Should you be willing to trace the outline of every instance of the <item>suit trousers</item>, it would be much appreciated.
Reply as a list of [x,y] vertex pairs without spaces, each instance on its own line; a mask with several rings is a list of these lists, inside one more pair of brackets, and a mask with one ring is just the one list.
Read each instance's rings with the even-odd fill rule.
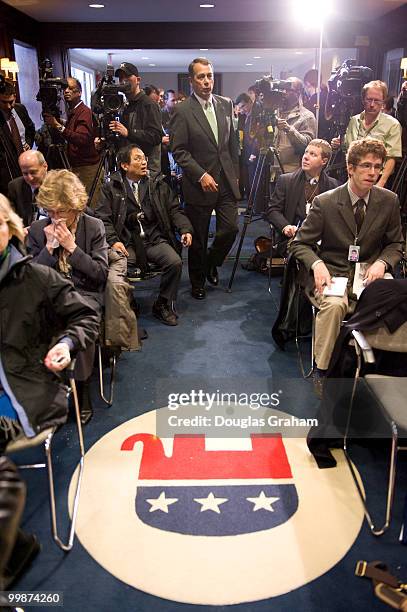
[[[144,245],[147,261],[153,263],[159,267],[161,271],[161,279],[159,291],[159,296],[171,302],[176,300],[180,280],[182,272],[182,262],[181,258],[172,246],[168,243],[164,241],[153,245],[146,243]],[[129,253],[129,257],[128,262],[132,264],[137,264],[135,252],[133,248],[129,246],[127,249]]]
[[[200,288],[204,287],[207,269],[214,266],[218,267],[222,265],[234,242],[238,231],[237,219],[238,215],[237,202],[230,189],[228,182],[222,173],[219,182],[218,198],[214,207],[196,205],[186,202],[185,211],[194,229],[192,244],[189,248],[188,257],[188,263],[189,275],[192,287]],[[209,249],[207,250],[209,227],[213,208],[216,214],[216,235]]]
[[349,306],[349,302],[347,294],[341,297],[337,296],[327,296],[315,295],[315,299],[318,305],[319,310],[316,316],[315,327],[315,361],[317,368],[327,371],[336,340],[339,334],[341,325],[343,320],[350,310],[353,305]]

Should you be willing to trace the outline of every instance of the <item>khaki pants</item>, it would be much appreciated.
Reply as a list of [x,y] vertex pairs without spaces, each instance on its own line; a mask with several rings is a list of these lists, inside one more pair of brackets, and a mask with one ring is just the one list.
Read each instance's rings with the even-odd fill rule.
[[[79,178],[85,187],[89,195],[99,164],[94,164],[92,165],[83,166],[72,168],[72,172]],[[104,180],[104,171],[102,170],[91,201],[88,202],[88,207],[95,208],[99,198],[100,190]]]
[[318,305],[319,310],[316,316],[315,327],[315,361],[318,368],[324,370],[328,369],[329,364],[335,343],[340,331],[341,324],[347,313],[351,311],[354,304],[349,305],[347,293],[343,297],[331,296],[322,296],[318,295],[313,296]]

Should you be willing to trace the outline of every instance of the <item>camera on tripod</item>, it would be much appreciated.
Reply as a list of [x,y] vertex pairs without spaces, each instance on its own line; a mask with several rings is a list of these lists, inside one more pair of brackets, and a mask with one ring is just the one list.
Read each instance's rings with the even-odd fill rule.
[[131,92],[131,87],[129,83],[116,84],[114,81],[114,67],[111,65],[107,65],[106,72],[93,95],[91,104],[92,110],[100,119],[101,133],[101,137],[107,140],[120,137],[119,134],[111,132],[108,125],[112,121],[119,121],[127,104],[127,95]]
[[364,66],[356,66],[356,60],[350,59],[346,59],[343,63],[337,70],[333,72],[328,80],[328,94],[325,109],[325,116],[327,120],[333,120],[335,126],[339,129],[339,133],[345,132],[351,116],[361,110],[361,94],[363,86],[373,79],[373,72],[371,68]]
[[43,115],[47,114],[59,119],[61,115],[60,103],[63,96],[63,92],[69,86],[66,80],[59,77],[53,77],[53,65],[50,59],[44,59],[40,65],[40,88],[36,97],[37,101],[41,102]]
[[259,107],[252,122],[252,132],[251,137],[258,139],[260,147],[273,145],[274,129],[277,124],[277,111],[284,104],[288,92],[292,89],[292,85],[291,81],[273,79],[272,76],[265,76],[255,82],[259,97]]

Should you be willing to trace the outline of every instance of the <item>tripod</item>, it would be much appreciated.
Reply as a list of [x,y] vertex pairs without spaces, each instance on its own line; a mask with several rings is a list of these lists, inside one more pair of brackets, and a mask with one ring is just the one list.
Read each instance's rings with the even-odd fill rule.
[[[266,197],[269,199],[271,168],[278,169],[284,174],[284,170],[279,155],[274,146],[268,146],[260,149],[260,151],[250,192],[246,211],[244,215],[244,223],[240,239],[237,250],[234,264],[227,290],[230,293],[239,261],[241,251],[248,226],[252,222],[263,218],[263,214],[254,219],[253,217],[256,199],[262,179],[266,185]],[[278,163],[278,166],[275,165],[275,159]]]
[[48,146],[47,158],[46,160],[49,168],[53,170],[56,169],[71,169],[65,150],[64,145],[60,144],[55,144],[53,143]]
[[104,149],[101,155],[97,170],[94,178],[89,192],[89,196],[88,205],[91,206],[92,200],[97,186],[103,175],[107,177],[113,172],[117,170],[117,165],[115,148],[114,143],[108,140]]

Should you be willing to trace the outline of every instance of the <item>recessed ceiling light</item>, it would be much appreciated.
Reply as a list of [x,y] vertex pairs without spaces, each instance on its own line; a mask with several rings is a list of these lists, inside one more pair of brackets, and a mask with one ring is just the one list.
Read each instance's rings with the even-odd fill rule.
[[303,53],[302,51],[296,51],[295,54],[300,55],[304,54]]
[[209,3],[207,4],[199,4],[200,8],[213,8],[216,6],[213,4],[209,4]]
[[145,56],[140,59],[144,60],[148,60],[151,58],[147,57],[145,57]]
[[91,8],[100,9],[105,7],[105,5],[103,4],[89,4],[88,6]]
[[250,63],[246,63],[246,66],[251,66],[254,64]]
[[207,51],[210,49],[206,48],[201,48],[198,50],[203,51]]
[[157,65],[154,63],[149,63],[149,66],[153,67]]
[[254,56],[253,59],[261,59],[261,56]]

